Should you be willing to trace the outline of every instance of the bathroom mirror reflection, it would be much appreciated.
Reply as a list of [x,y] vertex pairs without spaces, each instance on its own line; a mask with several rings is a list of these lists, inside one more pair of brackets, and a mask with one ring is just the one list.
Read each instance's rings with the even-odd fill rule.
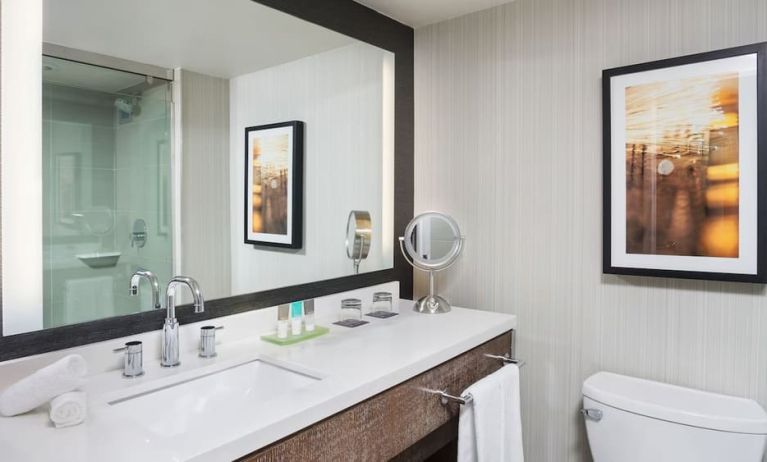
[[[338,232],[353,207],[369,211],[372,240],[362,273],[393,267],[394,54],[250,1],[174,0],[132,3],[130,15],[117,0],[44,0],[41,9],[30,8],[17,18],[3,16],[1,20],[36,24],[25,37],[2,45],[5,67],[16,71],[3,79],[2,186],[2,294],[3,336],[151,310],[150,290],[142,290],[140,298],[128,296],[128,279],[138,268],[154,271],[164,285],[176,273],[195,277],[209,300],[355,274],[344,251],[346,238]],[[245,203],[259,208],[259,200],[245,201],[246,156],[245,128],[294,120],[304,121],[303,180],[303,246],[292,251],[248,244],[243,239]],[[280,167],[264,156],[252,173]]]

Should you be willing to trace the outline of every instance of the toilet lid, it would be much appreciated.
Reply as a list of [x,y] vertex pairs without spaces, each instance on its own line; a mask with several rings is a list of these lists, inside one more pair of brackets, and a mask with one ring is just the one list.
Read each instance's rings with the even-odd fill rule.
[[767,414],[758,403],[753,400],[719,394],[606,372],[599,372],[585,380],[583,386],[583,395],[593,400],[609,406],[642,415],[677,423],[715,430],[742,433],[767,434]]

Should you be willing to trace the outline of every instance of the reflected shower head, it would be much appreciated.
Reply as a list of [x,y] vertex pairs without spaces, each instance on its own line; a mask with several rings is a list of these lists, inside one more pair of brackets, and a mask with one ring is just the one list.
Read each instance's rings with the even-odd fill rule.
[[132,103],[123,98],[117,98],[114,103],[114,106],[120,111],[125,113],[129,115],[133,113],[134,107]]

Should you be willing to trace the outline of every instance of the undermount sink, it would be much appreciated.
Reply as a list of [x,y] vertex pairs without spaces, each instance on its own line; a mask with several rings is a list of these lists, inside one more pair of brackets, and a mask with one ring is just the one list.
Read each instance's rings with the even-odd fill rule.
[[215,372],[199,376],[182,382],[114,400],[109,403],[114,409],[145,427],[152,433],[167,437],[211,426],[217,423],[198,417],[203,414],[224,416],[232,412],[252,412],[261,410],[278,399],[317,382],[322,379],[257,359]]

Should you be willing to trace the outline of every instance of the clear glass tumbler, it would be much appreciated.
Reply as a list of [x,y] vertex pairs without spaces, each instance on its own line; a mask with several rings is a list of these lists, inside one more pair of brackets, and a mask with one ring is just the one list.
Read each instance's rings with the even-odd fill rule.
[[373,298],[371,310],[372,313],[383,312],[392,312],[392,294],[389,292],[376,292],[373,294]]
[[360,299],[352,298],[347,299],[343,299],[341,303],[340,318],[339,320],[343,322],[350,319],[359,321],[362,320],[362,303]]

